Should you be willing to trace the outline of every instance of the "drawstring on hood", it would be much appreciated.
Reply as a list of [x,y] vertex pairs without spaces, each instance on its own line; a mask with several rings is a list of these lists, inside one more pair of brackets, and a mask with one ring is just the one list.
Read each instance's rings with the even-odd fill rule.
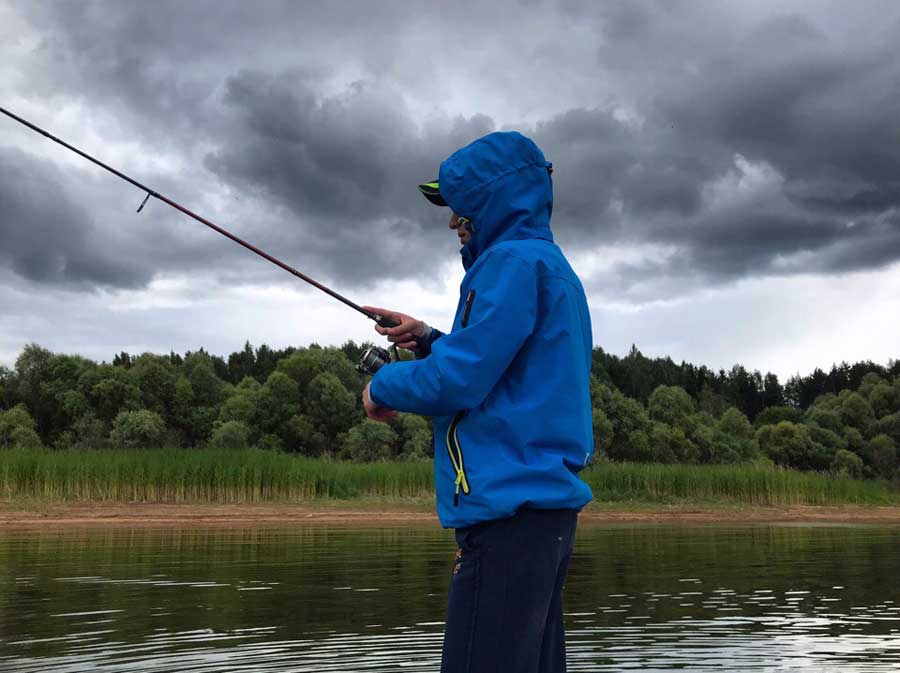
[[552,165],[533,141],[517,132],[495,132],[478,139],[450,156],[440,165],[439,180],[441,195],[456,214],[471,219],[474,229],[471,240],[460,250],[465,270],[469,269],[483,252],[492,246],[503,241],[535,238],[553,241],[550,225],[553,200],[550,172]]

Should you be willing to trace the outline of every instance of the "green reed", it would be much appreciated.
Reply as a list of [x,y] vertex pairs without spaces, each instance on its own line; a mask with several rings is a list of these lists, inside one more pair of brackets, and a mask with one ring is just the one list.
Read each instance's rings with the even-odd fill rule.
[[171,450],[130,451],[126,450],[81,451],[14,450],[0,452],[0,498],[26,497],[99,501],[182,502],[205,502],[228,503],[345,498],[370,495],[402,498],[428,495],[433,492],[432,468],[430,462],[408,462],[363,464],[320,460],[265,451]]
[[589,468],[581,474],[591,486],[596,500],[609,501],[673,502],[687,500],[698,502],[709,501],[778,506],[790,505],[863,504],[881,505],[900,504],[900,492],[888,482],[859,480],[812,472],[804,472],[771,466],[750,464],[722,465],[676,465],[629,463],[602,463]]
[[[393,498],[430,497],[434,490],[431,462],[352,463],[310,458],[266,451],[174,450],[116,450],[90,451],[0,450],[0,499],[35,498],[58,500],[225,503],[295,501],[373,496]],[[864,481],[757,465],[698,466],[625,463],[599,463],[580,473],[591,486],[597,501],[631,501],[645,503],[662,503],[682,501],[736,503],[755,505],[831,504],[900,504],[900,493],[887,482]]]

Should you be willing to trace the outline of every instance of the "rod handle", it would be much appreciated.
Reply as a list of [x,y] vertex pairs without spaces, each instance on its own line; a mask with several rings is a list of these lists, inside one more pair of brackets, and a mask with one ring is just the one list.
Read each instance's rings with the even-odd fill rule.
[[[377,316],[374,321],[381,327],[386,328],[390,328],[398,326],[400,323],[396,322],[389,318],[384,316]],[[414,337],[414,341],[416,342],[416,350],[419,351],[422,347],[426,345],[424,337]]]

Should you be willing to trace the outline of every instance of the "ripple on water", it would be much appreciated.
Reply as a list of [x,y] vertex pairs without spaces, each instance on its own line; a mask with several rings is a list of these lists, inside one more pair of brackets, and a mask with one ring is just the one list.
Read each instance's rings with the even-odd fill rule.
[[[157,672],[206,671],[433,671],[439,669],[446,590],[455,546],[449,532],[429,529],[354,530],[317,528],[286,530],[125,531],[0,534],[0,669],[5,673]],[[582,527],[565,593],[570,671],[744,671],[801,669],[863,673],[898,670],[900,659],[900,552],[895,529],[772,527],[692,529]]]

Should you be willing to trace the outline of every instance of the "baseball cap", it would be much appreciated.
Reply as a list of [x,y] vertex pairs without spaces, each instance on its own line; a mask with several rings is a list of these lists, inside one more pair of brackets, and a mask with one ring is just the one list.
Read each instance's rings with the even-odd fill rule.
[[428,201],[435,205],[442,206],[448,206],[447,202],[443,198],[440,193],[438,180],[436,180],[418,185],[419,189]]

